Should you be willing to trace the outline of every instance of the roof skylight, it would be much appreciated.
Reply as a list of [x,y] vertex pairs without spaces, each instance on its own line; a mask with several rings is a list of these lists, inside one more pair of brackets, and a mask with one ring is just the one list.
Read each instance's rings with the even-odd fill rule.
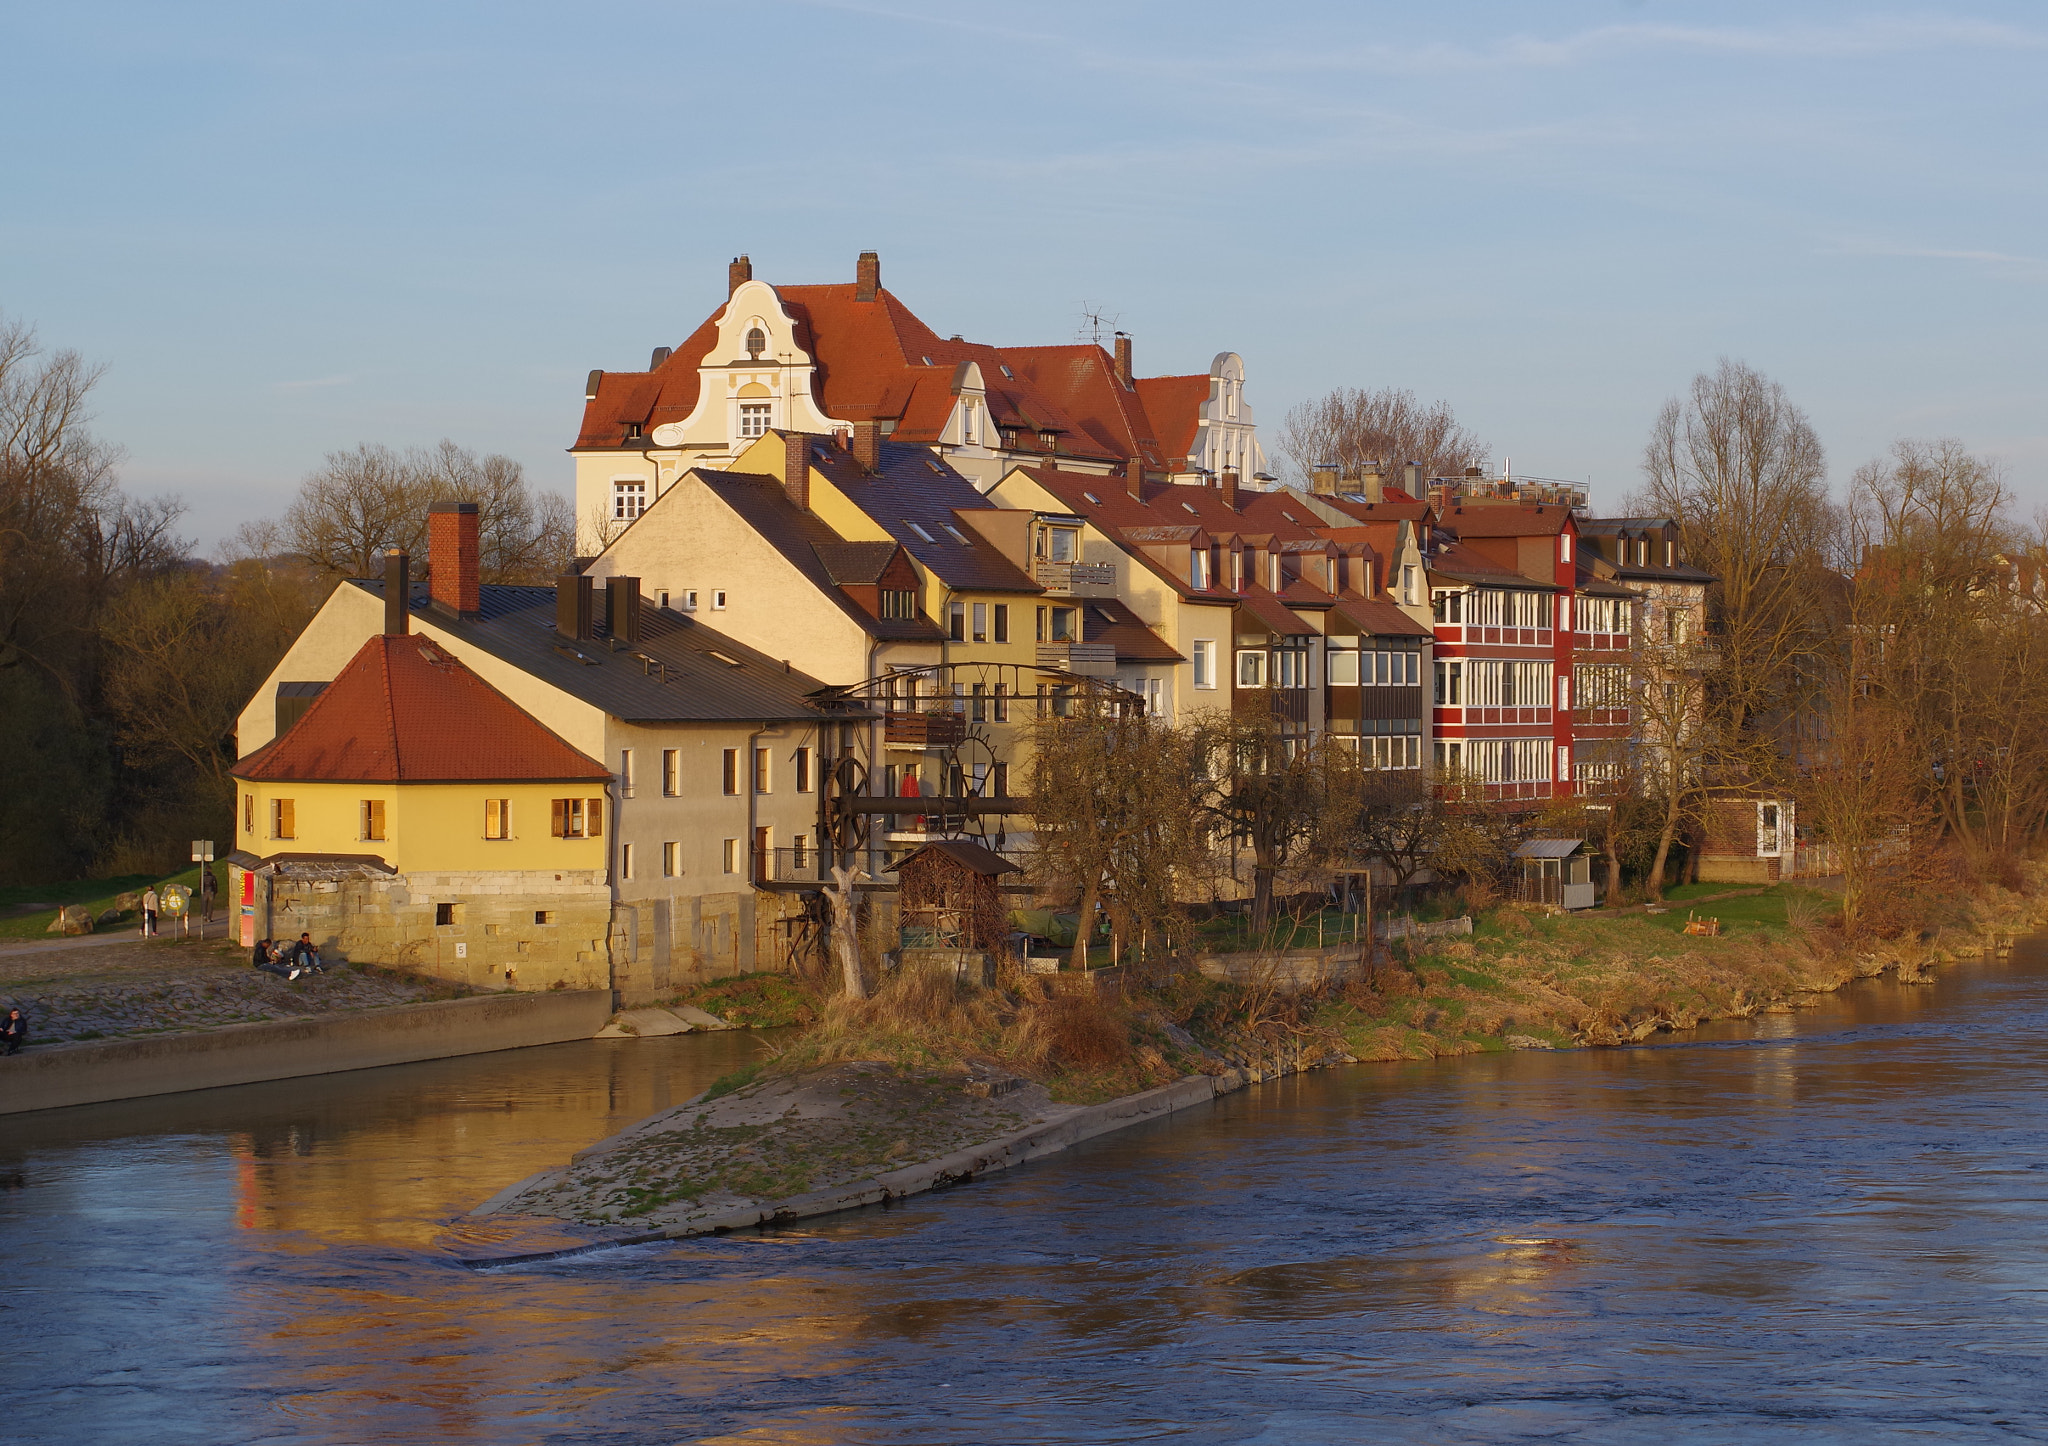
[[935,542],[936,540],[927,530],[916,522],[904,518],[904,524],[918,536],[926,542]]
[[1091,492],[1083,492],[1083,497],[1089,502],[1097,505],[1101,505],[1101,500]]
[[973,546],[971,540],[958,528],[950,524],[941,524],[944,530],[956,541],[965,546]]

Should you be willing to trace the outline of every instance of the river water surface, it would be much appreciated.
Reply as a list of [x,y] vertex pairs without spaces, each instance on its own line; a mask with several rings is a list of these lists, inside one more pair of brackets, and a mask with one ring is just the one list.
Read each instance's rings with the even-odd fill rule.
[[1805,1010],[1629,1050],[1532,1053],[1337,1069],[1271,1085],[946,1193],[761,1235],[635,1248],[545,1266],[469,1272],[430,1248],[446,1220],[510,1182],[704,1085],[758,1049],[746,1035],[587,1043],[0,1120],[0,1439],[64,1442],[1645,1442],[2048,1441],[2048,947],[2035,943],[1926,985],[1860,984]]

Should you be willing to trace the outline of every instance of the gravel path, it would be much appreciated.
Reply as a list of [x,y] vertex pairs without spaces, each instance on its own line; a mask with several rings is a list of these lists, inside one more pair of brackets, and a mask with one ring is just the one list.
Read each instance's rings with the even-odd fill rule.
[[28,1015],[32,1043],[197,1030],[237,1023],[289,1019],[452,997],[465,992],[443,982],[344,968],[290,982],[250,968],[244,949],[222,942],[129,939],[87,949],[0,951],[0,1013],[18,1006]]

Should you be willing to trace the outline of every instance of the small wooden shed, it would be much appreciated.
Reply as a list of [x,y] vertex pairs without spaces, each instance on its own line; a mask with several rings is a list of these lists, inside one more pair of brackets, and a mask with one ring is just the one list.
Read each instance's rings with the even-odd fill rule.
[[1531,839],[1521,844],[1514,852],[1522,873],[1518,882],[1518,897],[1526,901],[1553,904],[1566,909],[1592,908],[1595,903],[1595,889],[1590,876],[1590,859],[1583,839]]
[[900,880],[899,910],[903,944],[907,947],[961,948],[994,952],[1002,946],[1009,932],[1008,915],[999,880],[1006,873],[1019,872],[1018,866],[977,842],[960,839],[928,841],[893,866]]

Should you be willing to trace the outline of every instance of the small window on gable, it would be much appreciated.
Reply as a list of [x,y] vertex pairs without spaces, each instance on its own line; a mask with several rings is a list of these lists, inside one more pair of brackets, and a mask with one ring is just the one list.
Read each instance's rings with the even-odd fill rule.
[[759,359],[766,350],[766,334],[760,327],[753,327],[746,333],[745,348],[750,358]]

